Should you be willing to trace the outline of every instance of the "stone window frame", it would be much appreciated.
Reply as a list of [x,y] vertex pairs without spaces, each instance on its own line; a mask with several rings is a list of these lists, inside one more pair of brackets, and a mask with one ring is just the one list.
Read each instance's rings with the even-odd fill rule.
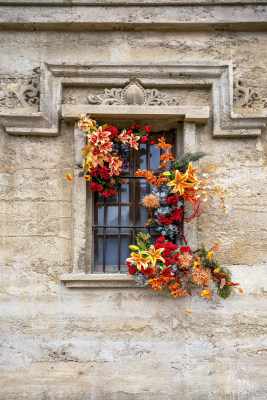
[[[79,177],[81,161],[81,150],[84,146],[85,142],[84,132],[78,129],[76,121],[74,128],[74,161],[73,204],[73,272],[69,274],[64,274],[60,276],[60,280],[64,282],[68,288],[103,287],[134,287],[135,285],[131,277],[127,275],[117,273],[107,274],[101,274],[93,273],[91,269],[90,263],[92,263],[92,231],[89,226],[92,222],[93,204],[93,196],[87,185],[85,180]],[[197,124],[200,116],[206,115],[205,119],[208,120],[209,112],[208,107],[199,107],[198,114],[195,106],[195,117],[196,121],[187,122],[187,114],[180,116],[178,107],[172,110],[173,114],[168,114],[176,119],[176,126],[172,126],[176,131],[176,138],[177,148],[183,149],[183,152],[196,152]],[[115,109],[116,119],[127,119],[131,123],[133,119],[140,120],[143,118],[150,123],[151,119],[151,107],[147,107],[146,113],[143,107],[141,112],[140,106],[135,106],[135,112],[133,106],[124,107],[123,114],[118,115],[118,110]],[[196,248],[197,244],[197,225],[195,220],[185,225],[184,232],[188,239],[188,243],[192,248]],[[109,120],[115,118],[109,107],[105,107],[105,114],[102,109],[91,113],[99,122],[103,117]],[[160,106],[156,109],[160,114]],[[192,108],[188,107],[189,114]],[[156,120],[160,117],[153,116]]]

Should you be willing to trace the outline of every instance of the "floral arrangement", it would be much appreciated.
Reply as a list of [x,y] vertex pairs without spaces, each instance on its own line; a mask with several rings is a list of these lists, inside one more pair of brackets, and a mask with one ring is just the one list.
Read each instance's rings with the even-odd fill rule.
[[[148,209],[149,218],[145,226],[155,228],[161,236],[157,239],[155,245],[150,244],[150,235],[137,234],[137,245],[131,245],[132,255],[126,260],[129,273],[137,282],[141,286],[151,285],[154,290],[162,290],[163,286],[169,289],[174,297],[182,296],[191,291],[188,287],[189,283],[199,285],[203,288],[201,296],[209,298],[211,294],[209,287],[212,282],[216,283],[219,295],[225,298],[229,296],[233,287],[240,284],[231,282],[230,270],[222,267],[213,259],[214,251],[219,250],[219,242],[214,243],[210,250],[206,250],[205,245],[194,251],[188,246],[183,230],[183,224],[196,218],[200,211],[201,200],[206,201],[209,196],[219,196],[223,212],[227,214],[226,196],[231,197],[231,193],[223,187],[214,184],[212,176],[207,174],[197,175],[199,167],[193,167],[192,162],[196,161],[207,154],[202,152],[194,153],[187,153],[182,159],[175,161],[170,151],[171,147],[162,137],[156,147],[165,150],[160,157],[160,166],[164,171],[155,176],[154,171],[138,170],[136,176],[143,177],[155,187],[153,191],[142,199],[142,205]],[[184,218],[183,207],[186,201],[193,206],[193,212],[190,217]],[[182,236],[185,246],[179,246],[173,242],[178,233]],[[211,172],[218,168],[212,166]],[[169,162],[173,162],[168,171]],[[188,308],[186,312],[192,312]]]
[[206,250],[204,246],[196,251],[192,251],[189,246],[179,246],[167,240],[162,236],[157,238],[155,246],[150,244],[150,234],[139,233],[137,236],[137,245],[131,245],[129,249],[133,250],[130,257],[126,260],[128,268],[129,274],[133,276],[137,283],[141,286],[151,285],[154,290],[161,290],[166,287],[170,290],[173,297],[183,296],[190,291],[189,284],[192,283],[202,287],[201,297],[205,297],[210,298],[211,294],[209,287],[213,281],[216,283],[219,295],[224,298],[230,295],[232,287],[240,285],[236,283],[231,282],[231,275],[228,269],[220,266],[213,258],[214,252],[219,250],[220,242],[214,243],[210,250]]
[[[125,152],[128,146],[137,150],[139,143],[148,143],[152,146],[156,143],[150,138],[151,126],[146,126],[142,131],[141,124],[130,125],[129,129],[124,129],[120,131],[113,125],[109,125],[99,126],[96,121],[87,116],[80,115],[78,127],[87,132],[87,142],[86,147],[82,150],[83,162],[83,170],[82,174],[87,181],[91,181],[89,188],[94,192],[98,192],[104,197],[111,197],[117,194],[118,184],[125,183],[125,179],[121,177],[122,172],[127,169],[128,165],[122,156]],[[67,175],[69,181],[73,179],[72,174]]]
[[[129,273],[142,286],[151,285],[154,290],[160,290],[164,287],[169,289],[173,297],[182,296],[190,292],[190,284],[195,284],[202,287],[201,297],[211,297],[210,284],[215,281],[220,296],[225,298],[230,295],[232,288],[240,284],[231,282],[231,275],[228,269],[220,266],[214,259],[214,252],[219,250],[220,243],[216,242],[208,251],[203,244],[200,249],[192,250],[188,245],[183,230],[183,224],[196,218],[200,211],[201,201],[206,201],[209,196],[219,196],[223,212],[227,214],[226,196],[231,197],[231,193],[225,188],[215,184],[211,173],[218,169],[212,165],[210,174],[204,173],[199,175],[198,168],[191,164],[207,154],[203,152],[185,154],[181,159],[175,160],[171,152],[171,147],[162,136],[158,141],[156,148],[161,149],[159,169],[163,170],[157,174],[153,171],[141,170],[136,171],[135,176],[144,178],[155,188],[142,199],[142,205],[148,209],[148,220],[145,227],[152,227],[158,231],[160,236],[153,245],[149,234],[138,233],[136,240],[136,245],[129,246],[132,251],[131,255],[126,261]],[[100,193],[104,197],[111,197],[117,195],[118,185],[125,182],[121,173],[128,168],[127,161],[127,152],[129,148],[138,149],[139,143],[147,143],[152,146],[156,142],[150,137],[151,129],[149,125],[142,129],[140,124],[130,125],[129,129],[118,130],[115,126],[106,124],[101,126],[88,116],[80,115],[78,126],[87,133],[86,147],[82,151],[83,159],[83,169],[81,174],[86,180],[91,182],[89,187],[92,191]],[[184,205],[187,201],[193,209],[192,216],[184,217]],[[184,245],[180,247],[174,242],[178,234],[183,238]],[[73,175],[67,174],[68,180],[73,180]],[[191,312],[190,308],[185,311]]]

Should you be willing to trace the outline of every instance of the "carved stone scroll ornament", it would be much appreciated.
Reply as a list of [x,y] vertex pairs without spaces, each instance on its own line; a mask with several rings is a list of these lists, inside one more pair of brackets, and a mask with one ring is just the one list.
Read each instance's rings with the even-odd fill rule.
[[88,96],[88,100],[89,104],[110,105],[135,105],[158,106],[171,106],[179,104],[179,99],[167,95],[162,93],[156,89],[144,89],[141,85],[137,80],[133,79],[124,89],[120,88],[105,89],[103,94]]
[[3,108],[10,108],[8,109],[17,108],[22,108],[38,106],[39,104],[39,83],[35,80],[30,79],[25,83],[20,82],[7,85],[3,86],[2,84],[0,87],[0,107]]
[[243,108],[248,107],[252,107],[254,102],[259,98],[259,96],[257,92],[250,88],[244,87],[242,82],[240,79],[235,83],[234,84],[234,99],[235,105]]

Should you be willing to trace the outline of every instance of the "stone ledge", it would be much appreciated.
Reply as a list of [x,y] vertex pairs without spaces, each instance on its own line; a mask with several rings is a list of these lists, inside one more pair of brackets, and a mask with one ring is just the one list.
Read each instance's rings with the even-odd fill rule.
[[124,288],[131,287],[138,287],[135,282],[129,275],[119,274],[66,274],[59,277],[61,281],[65,282],[66,287],[73,288],[113,288],[126,287]]

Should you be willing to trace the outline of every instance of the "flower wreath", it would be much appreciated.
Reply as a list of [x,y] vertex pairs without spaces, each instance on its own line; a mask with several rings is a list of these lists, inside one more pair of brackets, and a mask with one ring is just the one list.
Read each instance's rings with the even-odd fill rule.
[[[225,238],[213,244],[208,251],[204,246],[194,251],[188,246],[183,230],[183,224],[196,218],[200,211],[201,200],[206,201],[209,196],[219,196],[223,213],[228,214],[228,208],[225,202],[227,196],[231,198],[231,193],[223,187],[214,184],[212,176],[206,174],[198,175],[198,168],[191,164],[207,154],[203,152],[188,153],[178,160],[174,159],[170,151],[171,147],[162,136],[158,141],[157,147],[163,150],[160,159],[159,167],[163,171],[156,175],[153,171],[139,170],[134,174],[138,177],[144,177],[146,181],[156,188],[142,199],[142,205],[148,209],[148,219],[146,226],[155,228],[161,236],[157,238],[155,245],[151,243],[149,234],[138,233],[136,240],[136,245],[129,246],[132,251],[130,256],[126,261],[129,273],[140,286],[151,285],[154,290],[161,290],[164,286],[169,289],[173,297],[183,296],[189,291],[188,284],[193,283],[202,287],[201,297],[211,297],[211,292],[209,288],[212,282],[216,283],[219,295],[225,299],[231,294],[232,288],[240,284],[231,282],[231,275],[228,269],[219,265],[214,259],[214,252],[219,250],[220,244]],[[92,191],[98,192],[104,197],[116,196],[118,185],[126,181],[120,176],[123,171],[127,169],[127,164],[122,156],[123,152],[128,146],[137,150],[139,142],[154,145],[155,141],[150,137],[151,127],[147,126],[142,130],[140,124],[134,125],[120,131],[112,125],[98,126],[96,122],[88,116],[80,115],[78,126],[87,132],[87,145],[81,152],[84,158],[82,174],[87,181],[92,181],[89,186]],[[188,201],[192,206],[194,211],[190,217],[185,218],[183,212],[183,204]],[[179,247],[175,242],[176,235],[181,235],[185,245]],[[67,174],[68,180],[73,180],[73,175]],[[217,167],[212,166],[211,171],[217,171]],[[190,309],[184,310],[191,313]],[[243,293],[241,288],[238,292]]]

